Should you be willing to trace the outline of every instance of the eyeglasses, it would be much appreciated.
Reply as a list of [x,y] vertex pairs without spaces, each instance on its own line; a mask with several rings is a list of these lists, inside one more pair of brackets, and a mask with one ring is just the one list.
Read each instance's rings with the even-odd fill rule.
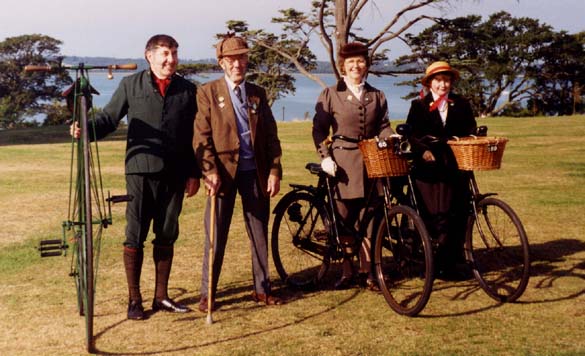
[[232,65],[237,61],[241,63],[247,63],[248,59],[248,57],[245,53],[241,55],[225,56],[222,58],[228,65]]

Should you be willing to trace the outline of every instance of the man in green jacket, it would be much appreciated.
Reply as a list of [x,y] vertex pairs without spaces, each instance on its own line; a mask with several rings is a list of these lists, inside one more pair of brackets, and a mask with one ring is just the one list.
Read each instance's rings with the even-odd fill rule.
[[[180,313],[189,312],[189,308],[170,299],[166,291],[173,258],[173,246],[179,234],[178,219],[181,211],[184,193],[188,198],[198,192],[201,173],[195,158],[192,143],[194,118],[197,111],[196,86],[176,73],[178,58],[178,43],[169,35],[155,35],[146,43],[145,56],[150,68],[122,79],[111,100],[95,120],[96,139],[101,139],[116,130],[120,121],[127,115],[128,126],[125,167],[127,194],[134,198],[127,204],[126,215],[127,224],[123,255],[129,292],[128,319],[139,320],[145,318],[140,289],[140,277],[143,259],[143,247],[152,221],[155,237],[152,243],[156,275],[155,294],[152,305],[153,312],[160,310]],[[73,134],[78,137],[78,130]]]

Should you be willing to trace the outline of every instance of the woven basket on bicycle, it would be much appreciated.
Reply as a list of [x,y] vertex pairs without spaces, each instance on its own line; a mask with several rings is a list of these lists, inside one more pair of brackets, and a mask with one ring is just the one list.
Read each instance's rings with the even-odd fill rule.
[[378,144],[379,140],[375,138],[360,141],[358,145],[362,154],[366,168],[367,174],[369,178],[387,177],[394,176],[403,176],[408,174],[409,169],[407,160],[403,157],[394,152],[394,145],[389,142],[381,148]]
[[452,150],[458,164],[458,169],[467,171],[480,170],[492,170],[500,168],[505,146],[508,141],[506,137],[484,137],[468,136],[470,137],[457,138],[447,141]]

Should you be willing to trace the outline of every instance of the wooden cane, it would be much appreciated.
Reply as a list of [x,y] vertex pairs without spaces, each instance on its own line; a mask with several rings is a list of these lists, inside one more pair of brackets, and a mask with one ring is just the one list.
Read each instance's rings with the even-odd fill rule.
[[208,269],[208,288],[207,311],[207,324],[213,324],[212,313],[213,291],[213,274],[214,246],[215,224],[216,218],[215,213],[216,199],[216,195],[211,195],[210,200],[211,208],[210,206],[209,231],[209,246]]

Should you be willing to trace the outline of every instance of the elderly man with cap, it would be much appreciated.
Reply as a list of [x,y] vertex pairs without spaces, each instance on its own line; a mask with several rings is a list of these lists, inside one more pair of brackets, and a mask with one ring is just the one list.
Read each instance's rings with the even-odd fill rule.
[[[217,59],[225,75],[202,86],[197,96],[198,110],[195,121],[195,130],[193,145],[203,176],[208,195],[217,197],[216,219],[210,219],[210,206],[212,199],[207,200],[204,222],[206,234],[199,311],[208,312],[208,298],[211,298],[212,311],[215,307],[215,297],[237,193],[241,196],[245,224],[251,247],[254,290],[251,295],[253,300],[264,305],[278,305],[283,301],[271,294],[268,266],[267,240],[270,198],[279,193],[282,174],[281,159],[282,153],[275,120],[267,101],[265,90],[245,80],[249,51],[246,41],[242,38],[228,34],[216,46]],[[215,220],[215,230],[213,254],[212,295],[208,295],[209,242],[210,220]]]
[[[470,271],[464,265],[463,247],[466,221],[467,184],[458,170],[456,162],[451,150],[446,143],[447,139],[453,136],[465,136],[476,133],[476,121],[470,105],[467,100],[451,91],[453,83],[459,78],[459,72],[444,61],[438,61],[429,65],[422,80],[422,84],[429,93],[421,92],[421,98],[413,101],[406,121],[412,128],[412,149],[415,155],[415,168],[413,172],[417,189],[422,199],[422,215],[431,236],[438,246],[435,262],[436,271],[439,278],[459,280],[470,278]],[[424,137],[428,135],[439,138],[439,142],[431,142]]]
[[[386,137],[392,133],[388,116],[388,109],[385,94],[366,82],[369,66],[368,47],[358,42],[353,42],[342,46],[338,54],[338,65],[343,77],[336,85],[323,90],[317,101],[312,132],[314,142],[325,172],[336,177],[335,194],[335,204],[344,226],[354,226],[363,209],[366,194],[370,189],[370,183],[366,178],[365,166],[357,144],[339,140],[329,144],[327,139],[330,134],[365,139],[377,136]],[[343,270],[341,278],[335,285],[336,289],[347,289],[356,282],[353,271],[352,257],[355,253],[353,246],[355,242],[351,231],[340,231],[341,242],[347,245],[342,266]],[[376,281],[372,273],[370,253],[370,240],[366,235],[360,250],[360,274],[365,285],[372,290],[378,289]]]

